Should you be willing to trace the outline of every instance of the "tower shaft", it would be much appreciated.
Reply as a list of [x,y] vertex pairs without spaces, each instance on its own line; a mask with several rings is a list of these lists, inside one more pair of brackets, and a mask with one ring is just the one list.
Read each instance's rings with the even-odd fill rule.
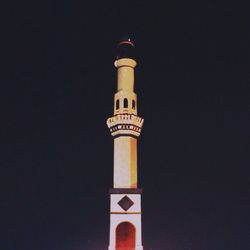
[[115,61],[115,65],[118,69],[117,80],[117,91],[124,91],[133,92],[134,90],[134,67],[136,66],[136,62],[133,60],[126,58],[125,58]]
[[114,179],[113,187],[116,188],[137,188],[137,139],[134,138],[130,136],[122,136],[115,139],[114,140],[114,175],[113,179]]

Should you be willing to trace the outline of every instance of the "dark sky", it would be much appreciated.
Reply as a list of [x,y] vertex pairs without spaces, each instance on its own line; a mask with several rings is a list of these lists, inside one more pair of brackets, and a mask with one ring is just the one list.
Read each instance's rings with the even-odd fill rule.
[[125,1],[46,1],[10,1],[1,9],[5,13],[1,31],[2,49],[1,58],[4,63],[1,74],[1,180],[1,191],[0,250],[107,250],[109,231],[109,202],[108,189],[112,186],[113,142],[105,121],[113,112],[113,95],[116,89],[116,71],[113,65],[116,44],[121,36],[130,34],[136,42],[138,64],[135,83],[138,96],[139,115],[146,119],[139,142],[138,157],[140,187],[144,188],[143,201],[143,233],[145,250],[250,250],[250,113],[249,60],[250,20],[247,6],[238,1],[178,0],[147,3],[143,0]]

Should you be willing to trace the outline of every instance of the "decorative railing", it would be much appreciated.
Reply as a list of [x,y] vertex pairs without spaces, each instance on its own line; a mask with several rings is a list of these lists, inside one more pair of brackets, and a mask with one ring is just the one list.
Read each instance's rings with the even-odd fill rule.
[[136,136],[139,136],[141,131],[144,120],[144,119],[133,114],[123,113],[124,114],[119,114],[115,115],[107,120],[107,124],[110,130],[110,131],[113,136],[120,135],[124,135],[128,134]]

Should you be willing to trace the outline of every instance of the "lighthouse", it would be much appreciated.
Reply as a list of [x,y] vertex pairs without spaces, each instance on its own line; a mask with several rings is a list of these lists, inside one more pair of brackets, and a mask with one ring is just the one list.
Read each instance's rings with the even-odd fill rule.
[[113,186],[110,190],[110,221],[109,244],[109,250],[143,250],[142,240],[141,201],[142,189],[138,188],[137,177],[137,140],[140,135],[144,119],[137,115],[137,96],[134,90],[134,70],[137,64],[134,56],[135,44],[129,37],[121,40],[117,46],[117,54],[114,64],[117,69],[117,90],[114,96],[114,107],[113,116],[107,119],[107,124],[114,141]]

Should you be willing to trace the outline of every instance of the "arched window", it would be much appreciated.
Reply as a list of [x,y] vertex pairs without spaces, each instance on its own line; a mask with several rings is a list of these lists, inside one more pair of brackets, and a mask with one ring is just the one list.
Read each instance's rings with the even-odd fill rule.
[[119,109],[119,100],[116,100],[116,109]]
[[124,108],[128,108],[128,99],[126,97],[123,101],[123,106]]
[[135,100],[132,100],[132,108],[135,109]]
[[119,224],[116,229],[116,250],[130,250],[135,249],[135,241],[136,229],[134,225],[129,222],[123,222]]

